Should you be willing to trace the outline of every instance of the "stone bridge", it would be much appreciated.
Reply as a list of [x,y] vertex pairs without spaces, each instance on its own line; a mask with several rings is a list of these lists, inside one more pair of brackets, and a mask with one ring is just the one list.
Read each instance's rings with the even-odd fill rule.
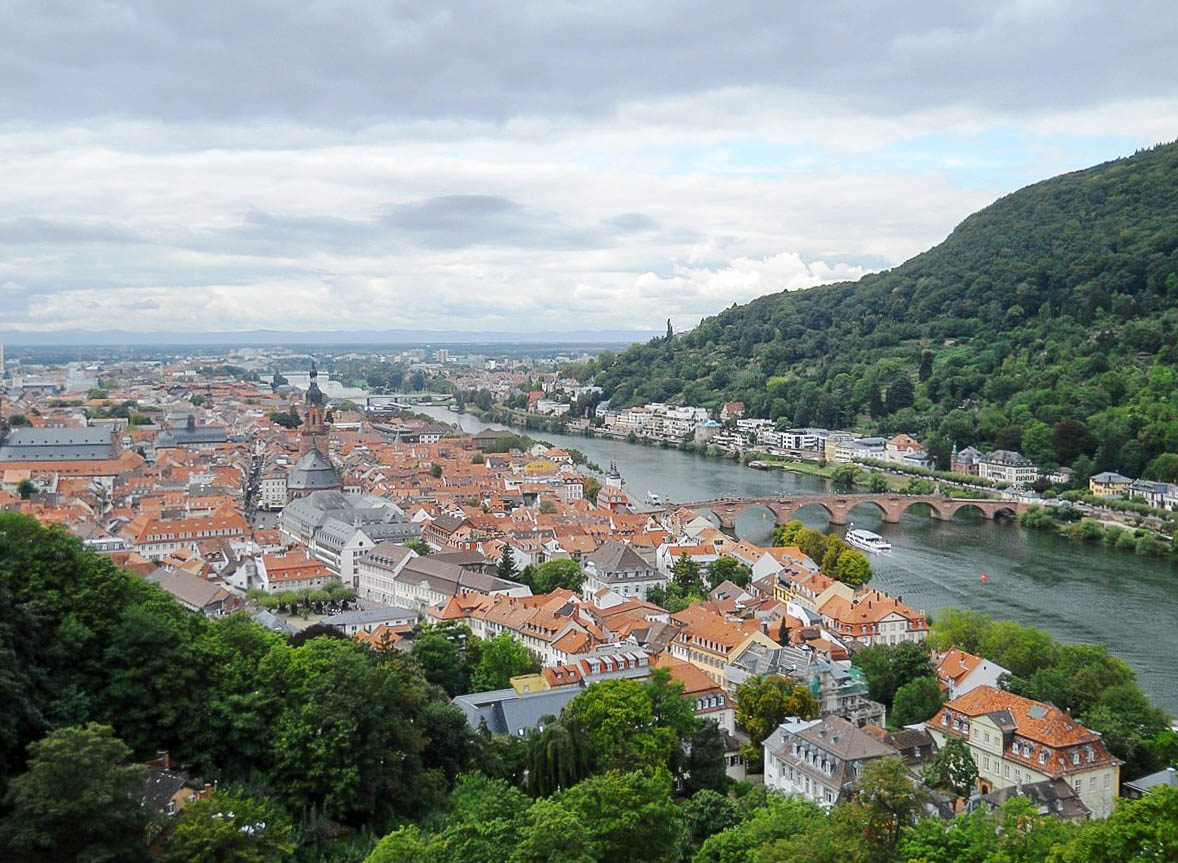
[[987,499],[953,498],[935,495],[904,495],[892,493],[859,494],[830,494],[753,498],[726,498],[678,504],[674,508],[707,510],[715,515],[721,529],[730,532],[734,530],[736,517],[748,507],[763,506],[775,514],[777,523],[783,524],[794,519],[803,507],[815,505],[825,510],[832,525],[845,525],[850,511],[857,506],[867,504],[875,505],[885,523],[897,523],[905,511],[916,505],[928,505],[932,519],[949,520],[960,510],[973,507],[983,518],[1012,517],[1026,510],[1027,504],[1011,501]]

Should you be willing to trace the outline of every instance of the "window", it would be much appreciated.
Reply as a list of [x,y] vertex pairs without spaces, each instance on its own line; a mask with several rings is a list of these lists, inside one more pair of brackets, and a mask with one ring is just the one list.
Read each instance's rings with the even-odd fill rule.
[[1078,779],[1074,781],[1074,788],[1077,793],[1080,793],[1082,790],[1082,780]]
[[1111,784],[1111,773],[1106,773],[1104,776],[1104,788],[1106,789],[1110,788]]
[[1089,790],[1093,792],[1096,788],[1096,778],[1094,775],[1089,777]]

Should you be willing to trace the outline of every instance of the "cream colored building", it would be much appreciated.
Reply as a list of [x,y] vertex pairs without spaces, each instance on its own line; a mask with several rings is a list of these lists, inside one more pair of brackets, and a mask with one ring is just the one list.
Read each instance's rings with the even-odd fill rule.
[[989,686],[980,686],[946,703],[925,725],[940,747],[953,738],[965,740],[978,770],[977,784],[979,793],[1051,779],[1062,779],[1071,785],[1095,817],[1107,817],[1112,811],[1118,794],[1120,761],[1109,753],[1098,733],[1088,730],[1068,714],[1051,705],[1038,702]]

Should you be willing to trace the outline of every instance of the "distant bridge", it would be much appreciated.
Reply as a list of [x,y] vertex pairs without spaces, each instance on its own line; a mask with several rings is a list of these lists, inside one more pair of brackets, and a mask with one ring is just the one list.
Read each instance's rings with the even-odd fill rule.
[[745,509],[758,506],[772,510],[779,525],[793,520],[804,507],[815,505],[825,510],[831,525],[846,525],[851,509],[864,504],[873,505],[880,513],[884,523],[898,523],[902,515],[912,506],[923,505],[928,506],[932,519],[950,521],[959,510],[973,507],[983,518],[1013,517],[1025,510],[1028,504],[1004,500],[959,498],[931,495],[904,495],[892,493],[871,494],[844,494],[804,495],[756,498],[725,498],[676,504],[674,508],[706,510],[714,514],[721,530],[734,531],[736,519]]

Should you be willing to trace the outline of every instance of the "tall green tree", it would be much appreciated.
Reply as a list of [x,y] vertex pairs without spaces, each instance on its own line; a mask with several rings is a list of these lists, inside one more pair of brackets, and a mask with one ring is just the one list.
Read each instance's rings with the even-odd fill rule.
[[687,743],[688,753],[684,764],[683,791],[690,796],[706,789],[715,792],[725,792],[728,784],[725,759],[725,743],[723,735],[716,722],[705,720],[696,723]]
[[593,776],[556,796],[555,801],[570,810],[583,826],[587,850],[598,863],[673,863],[679,860],[685,832],[682,813],[673,801],[671,776],[665,769],[645,772],[622,773],[611,771]]
[[497,574],[501,579],[512,580],[518,571],[513,551],[510,545],[505,544],[499,560],[496,567]]
[[540,666],[538,658],[510,633],[503,632],[483,642],[478,663],[475,667],[471,676],[470,688],[474,693],[509,687],[511,677],[538,671]]
[[151,814],[141,804],[147,772],[143,766],[127,764],[133,752],[113,734],[111,727],[93,724],[58,729],[30,746],[28,771],[12,779],[4,799],[8,814],[0,825],[0,847],[5,848],[5,859],[17,863],[43,863],[47,861],[85,861],[91,863],[147,861],[146,832]]
[[943,693],[935,676],[921,676],[913,679],[899,687],[895,692],[892,709],[889,718],[889,723],[897,728],[926,721],[936,714],[943,701]]
[[902,642],[894,645],[884,644],[875,645],[857,652],[852,659],[853,664],[861,669],[867,681],[870,698],[890,708],[897,690],[911,681],[923,677],[934,676],[934,670],[927,646],[913,642]]

